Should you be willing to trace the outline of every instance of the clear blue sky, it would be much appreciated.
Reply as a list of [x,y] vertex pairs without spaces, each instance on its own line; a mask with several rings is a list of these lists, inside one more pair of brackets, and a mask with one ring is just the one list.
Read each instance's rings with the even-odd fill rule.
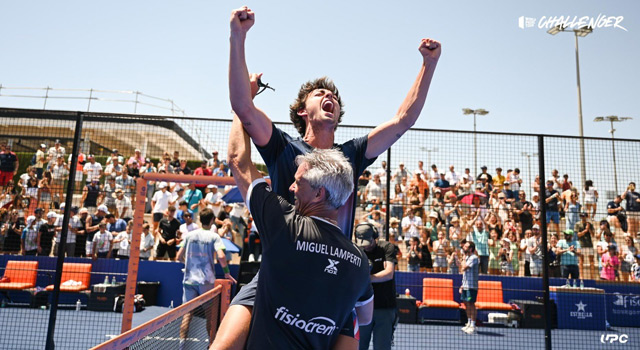
[[[538,28],[518,29],[518,17],[624,15],[622,24],[628,31],[603,27],[580,41],[580,51],[585,135],[607,137],[608,125],[591,122],[594,117],[604,115],[630,116],[636,119],[617,127],[616,137],[637,139],[640,128],[640,70],[636,67],[640,59],[640,6],[638,1],[457,1],[329,1],[318,2],[298,1],[258,1],[247,3],[256,13],[256,22],[247,39],[247,54],[250,71],[264,72],[264,79],[278,90],[260,98],[258,103],[275,121],[288,121],[288,107],[302,82],[323,75],[331,76],[338,85],[346,103],[345,124],[374,125],[392,117],[417,74],[421,60],[417,49],[420,38],[431,37],[443,42],[443,51],[425,108],[415,127],[426,128],[472,130],[472,118],[461,113],[463,107],[488,109],[490,114],[478,120],[478,130],[578,135],[574,37],[566,32],[553,36]],[[0,83],[6,86],[17,86],[128,90],[137,90],[151,95],[173,99],[192,116],[228,118],[230,110],[227,87],[228,43],[230,10],[246,3],[236,1],[113,1],[104,2],[70,1],[4,1],[0,6],[1,37]],[[39,102],[0,98],[0,106],[37,106]],[[49,107],[84,109],[57,100]]]

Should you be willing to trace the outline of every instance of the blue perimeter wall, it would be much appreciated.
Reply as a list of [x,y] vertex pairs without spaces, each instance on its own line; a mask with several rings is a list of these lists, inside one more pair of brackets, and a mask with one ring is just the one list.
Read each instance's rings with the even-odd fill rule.
[[[170,306],[172,301],[174,306],[180,305],[182,301],[182,284],[184,263],[157,261],[140,261],[138,276],[138,281],[155,282],[160,282],[157,298],[157,305],[166,307]],[[110,282],[114,275],[117,282],[125,282],[127,276],[128,260],[104,259],[93,260],[85,258],[65,258],[65,262],[82,263],[92,263],[91,285],[103,283],[105,276],[109,276]],[[13,255],[0,255],[0,271],[3,275],[7,260],[23,260],[38,261],[38,273],[36,286],[43,288],[53,283],[57,258],[52,257],[19,256]],[[66,293],[60,293],[60,304],[74,304],[78,299],[77,295],[70,295]],[[230,265],[231,275],[237,279],[239,265]],[[216,267],[216,278],[225,278],[218,264]],[[87,303],[83,298],[82,302]]]

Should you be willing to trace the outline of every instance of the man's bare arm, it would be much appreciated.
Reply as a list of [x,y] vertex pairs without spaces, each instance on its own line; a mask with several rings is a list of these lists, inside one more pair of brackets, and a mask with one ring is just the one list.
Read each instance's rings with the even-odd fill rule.
[[423,39],[420,44],[419,50],[423,57],[423,63],[417,78],[395,116],[390,120],[379,125],[368,135],[368,144],[365,156],[370,159],[376,157],[385,151],[403,135],[409,128],[413,126],[420,114],[426,100],[427,94],[441,51],[441,46],[439,42],[431,39]]
[[228,155],[227,160],[238,188],[244,200],[246,201],[246,195],[249,187],[253,181],[263,177],[251,160],[251,152],[249,136],[244,130],[239,118],[236,116],[233,120],[230,132],[228,150]]
[[271,121],[266,114],[257,108],[252,101],[252,92],[248,78],[249,76],[245,56],[245,45],[246,35],[248,31],[254,23],[254,13],[245,6],[232,12],[230,23],[231,30],[230,39],[229,87],[230,99],[231,105],[233,110],[240,119],[245,130],[249,134],[256,145],[261,146],[265,146],[271,137],[272,130]]

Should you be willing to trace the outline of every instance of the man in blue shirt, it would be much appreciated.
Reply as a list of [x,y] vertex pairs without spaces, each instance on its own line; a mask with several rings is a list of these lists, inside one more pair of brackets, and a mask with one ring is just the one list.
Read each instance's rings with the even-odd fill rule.
[[480,272],[486,275],[488,271],[489,259],[489,249],[488,245],[489,233],[486,231],[484,223],[481,219],[476,219],[476,221],[471,234],[474,245],[474,251],[476,251],[479,258]]
[[[114,215],[110,213],[105,216],[107,224],[107,232],[110,232],[114,239],[117,237],[120,232],[125,232],[127,224],[123,219],[116,219]],[[114,258],[116,258],[119,247],[112,247],[113,249],[111,256]]]
[[578,258],[581,254],[581,247],[579,242],[573,239],[574,234],[573,230],[568,229],[564,231],[564,238],[566,239],[558,241],[556,254],[561,255],[561,273],[563,278],[567,278],[580,279],[579,268],[578,263],[579,259]]
[[559,203],[560,195],[554,188],[554,182],[550,180],[546,182],[546,199],[544,204],[546,209],[546,222],[549,232],[559,232],[559,222],[560,218],[559,213]]
[[368,257],[346,237],[337,224],[338,210],[353,192],[353,175],[351,165],[339,150],[315,150],[308,154],[296,157],[296,162],[299,166],[290,189],[295,194],[295,207],[274,193],[264,180],[251,160],[249,138],[236,117],[233,124],[230,139],[228,160],[239,190],[245,199],[261,236],[261,242],[264,248],[261,272],[251,319],[251,328],[246,349],[286,349],[290,348],[325,349],[333,345],[337,340],[344,322],[351,318],[351,311],[355,306],[361,323],[369,323],[373,312],[373,292],[369,275]]
[[195,183],[191,182],[193,183],[189,183],[188,188],[185,192],[183,199],[187,202],[188,208],[192,212],[194,222],[198,222],[198,211],[200,202],[203,200],[203,195],[200,189],[196,189]]

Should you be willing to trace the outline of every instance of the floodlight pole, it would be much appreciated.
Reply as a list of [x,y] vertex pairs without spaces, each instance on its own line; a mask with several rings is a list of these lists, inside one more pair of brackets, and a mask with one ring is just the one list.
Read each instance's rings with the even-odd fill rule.
[[615,141],[614,132],[615,134],[614,122],[622,122],[633,118],[628,117],[624,117],[620,118],[617,116],[607,116],[605,117],[597,117],[593,120],[596,122],[602,122],[606,121],[610,122],[611,128],[609,132],[611,133],[612,147],[613,164],[614,176],[614,180],[615,190],[616,194],[619,194],[618,190],[617,173],[616,157],[615,148]]
[[582,185],[584,186],[586,179],[585,149],[584,144],[583,119],[581,96],[580,72],[579,63],[578,33],[579,32],[574,30],[575,42],[576,65],[577,83],[578,105],[579,130],[580,142],[580,166]]

